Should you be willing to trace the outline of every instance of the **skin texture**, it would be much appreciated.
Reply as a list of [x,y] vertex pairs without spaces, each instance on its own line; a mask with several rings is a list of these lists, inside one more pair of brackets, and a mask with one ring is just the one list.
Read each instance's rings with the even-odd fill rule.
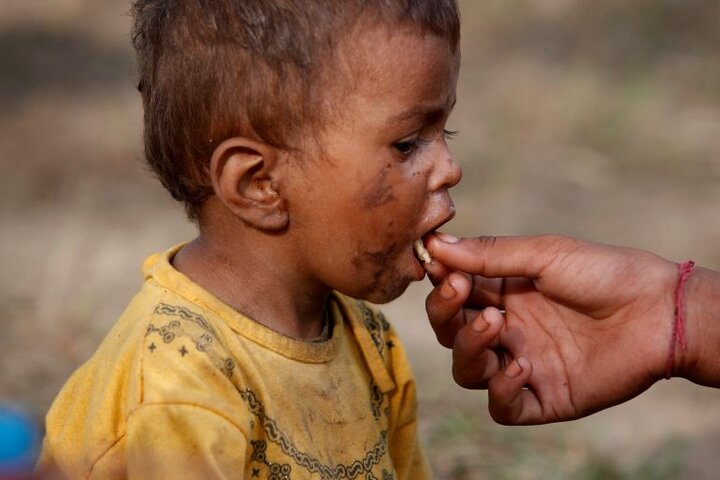
[[322,127],[308,134],[305,151],[282,151],[247,138],[228,139],[215,149],[210,170],[215,195],[206,202],[200,213],[200,236],[177,253],[173,264],[180,271],[231,306],[271,328],[296,338],[309,339],[319,335],[323,308],[329,291],[336,290],[354,297],[381,303],[398,297],[411,281],[421,279],[425,273],[413,254],[412,242],[452,218],[455,209],[447,190],[461,179],[461,170],[449,152],[444,135],[445,123],[454,103],[459,57],[442,38],[395,26],[363,25],[341,42],[336,85],[328,86],[327,100],[333,104],[333,114]]
[[[635,397],[665,375],[674,315],[674,294],[678,279],[677,265],[645,251],[615,247],[558,236],[520,237],[486,237],[458,240],[438,233],[425,239],[434,261],[427,268],[436,286],[427,299],[428,316],[441,344],[453,349],[453,374],[458,384],[468,388],[488,388],[492,418],[502,424],[537,424],[576,419]],[[699,268],[685,285],[688,350],[677,349],[672,373],[703,385],[720,386],[720,274]]]

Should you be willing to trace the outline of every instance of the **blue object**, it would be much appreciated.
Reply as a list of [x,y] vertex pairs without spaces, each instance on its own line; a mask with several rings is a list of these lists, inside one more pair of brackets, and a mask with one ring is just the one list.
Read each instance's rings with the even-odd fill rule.
[[5,405],[0,405],[0,476],[29,474],[33,470],[38,450],[38,433],[34,423],[29,416],[18,410]]

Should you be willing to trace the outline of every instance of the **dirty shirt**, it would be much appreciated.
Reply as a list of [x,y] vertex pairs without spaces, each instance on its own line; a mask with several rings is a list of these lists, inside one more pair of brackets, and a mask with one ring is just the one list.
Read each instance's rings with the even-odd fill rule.
[[362,302],[334,293],[328,305],[333,328],[330,338],[321,342],[304,342],[282,335],[238,313],[173,268],[170,261],[178,248],[149,257],[143,266],[144,285],[89,361],[73,374],[55,400],[46,418],[46,434],[38,469],[43,478],[102,479],[338,479],[429,479],[429,470],[417,439],[417,406],[414,380],[401,343],[383,315]]

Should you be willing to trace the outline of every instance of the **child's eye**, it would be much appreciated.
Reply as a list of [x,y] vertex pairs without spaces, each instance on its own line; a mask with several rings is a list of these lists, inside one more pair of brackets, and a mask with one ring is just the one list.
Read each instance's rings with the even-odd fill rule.
[[393,147],[400,155],[404,157],[408,157],[414,153],[417,149],[425,145],[432,143],[432,141],[420,137],[416,137],[412,139],[395,143]]
[[450,140],[457,136],[459,132],[457,131],[444,129],[443,132],[443,136],[446,140]]
[[410,141],[406,141],[395,143],[393,146],[397,152],[404,156],[408,156],[414,151],[417,146],[416,140],[412,140]]
[[[403,157],[408,157],[421,147],[431,144],[434,140],[430,139],[426,139],[418,136],[408,140],[406,140],[393,144],[393,148]],[[459,132],[443,129],[442,135],[445,140],[449,140],[455,137]]]

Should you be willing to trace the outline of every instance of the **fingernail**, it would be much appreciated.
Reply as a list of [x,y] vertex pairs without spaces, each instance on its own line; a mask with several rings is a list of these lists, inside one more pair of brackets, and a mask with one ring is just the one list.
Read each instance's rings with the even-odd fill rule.
[[[493,312],[496,314],[491,314],[491,312],[487,311],[483,311],[483,317],[488,324],[491,325],[495,325],[502,321],[502,313],[498,314],[498,312]],[[491,308],[493,307],[488,307]]]
[[435,232],[435,234],[439,239],[445,243],[454,244],[458,242],[459,240],[455,237],[451,235],[441,232]]
[[484,331],[488,329],[490,325],[488,322],[483,319],[481,315],[478,315],[474,321],[472,322],[471,326],[474,331],[479,333]]
[[523,357],[518,357],[516,360],[523,370],[528,370],[526,369],[531,368],[531,364],[530,362],[527,358]]
[[446,300],[449,300],[455,297],[456,291],[452,286],[448,280],[446,279],[443,283],[441,287],[439,292],[441,297]]
[[514,378],[521,374],[523,370],[523,369],[518,360],[518,358],[511,363],[507,367],[505,371],[505,375],[510,378]]

